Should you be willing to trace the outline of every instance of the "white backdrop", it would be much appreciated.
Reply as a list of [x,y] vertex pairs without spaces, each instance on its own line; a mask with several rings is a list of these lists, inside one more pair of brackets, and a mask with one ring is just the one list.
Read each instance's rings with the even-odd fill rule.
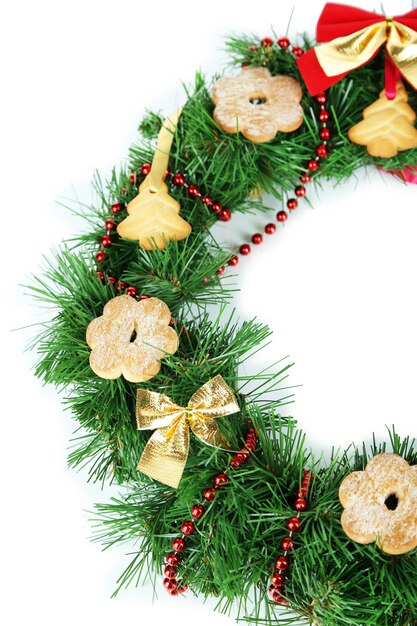
[[[113,165],[123,161],[145,107],[170,112],[184,99],[180,81],[191,82],[196,68],[212,74],[224,65],[223,36],[232,32],[253,32],[260,36],[270,35],[271,24],[279,35],[286,31],[293,4],[261,0],[255,4],[236,0],[213,0],[209,3],[76,0],[70,2],[17,0],[3,3],[0,10],[1,96],[1,212],[3,223],[1,253],[3,370],[2,375],[2,557],[3,623],[11,626],[40,621],[44,626],[78,624],[139,624],[148,617],[172,624],[232,624],[232,617],[212,614],[213,601],[204,605],[193,597],[171,598],[162,590],[153,604],[151,587],[129,590],[110,600],[117,576],[128,560],[122,547],[105,552],[88,541],[91,531],[88,512],[95,501],[107,501],[113,490],[85,484],[85,474],[66,470],[67,448],[73,427],[54,389],[42,387],[31,371],[34,355],[22,352],[33,331],[14,332],[10,330],[42,320],[42,314],[25,298],[21,287],[39,267],[42,254],[85,226],[56,203],[68,199],[92,200],[90,181],[95,168],[105,176]],[[294,364],[287,383],[295,386],[295,404],[289,409],[307,433],[309,441],[316,451],[370,438],[373,431],[385,437],[385,424],[396,423],[399,433],[416,435],[417,315],[415,284],[417,214],[416,189],[371,171],[340,187],[326,186],[319,196],[312,197],[315,209],[300,207],[283,229],[238,265],[240,293],[235,303],[243,319],[256,315],[274,330],[272,345],[250,366],[255,369],[286,354]],[[312,30],[323,4],[319,0],[295,1],[290,31]],[[249,223],[238,218],[218,227],[219,237],[235,244],[266,222],[256,215]],[[411,3],[389,0],[383,4],[387,13],[407,11]],[[379,3],[363,0],[361,7],[379,10]]]

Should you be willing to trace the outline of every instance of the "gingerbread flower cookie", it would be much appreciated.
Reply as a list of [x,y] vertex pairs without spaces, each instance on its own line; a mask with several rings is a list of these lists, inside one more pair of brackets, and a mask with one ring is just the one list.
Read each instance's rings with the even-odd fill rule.
[[97,375],[106,379],[115,379],[123,375],[129,382],[144,382],[155,376],[160,370],[160,360],[166,354],[174,354],[178,346],[178,336],[174,329],[169,326],[171,315],[169,308],[164,302],[154,297],[139,301],[127,295],[122,295],[114,298],[107,303],[103,310],[103,315],[95,319],[88,325],[86,335],[87,342],[92,351],[90,355],[90,366]]
[[365,544],[375,542],[384,552],[394,555],[403,554],[417,547],[417,465],[411,466],[400,455],[389,453],[381,453],[372,458],[363,471],[352,472],[342,481],[339,491],[339,498],[344,510],[341,519],[342,527],[349,538],[358,543]]
[[260,143],[272,140],[278,132],[290,132],[299,128],[303,120],[303,110],[300,104],[302,93],[300,84],[293,78],[281,75],[272,76],[267,68],[261,67],[248,67],[243,69],[240,75],[233,77],[223,77],[216,81],[212,90],[212,98],[216,106],[213,115],[216,122],[224,131],[231,133],[240,132],[251,141]]

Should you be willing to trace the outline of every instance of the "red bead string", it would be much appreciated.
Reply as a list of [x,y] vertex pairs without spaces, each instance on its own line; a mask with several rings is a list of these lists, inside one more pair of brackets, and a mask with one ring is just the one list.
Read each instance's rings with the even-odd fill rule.
[[288,534],[281,542],[281,547],[284,553],[278,557],[275,563],[276,570],[272,577],[269,589],[269,594],[274,602],[281,605],[289,605],[289,601],[283,595],[287,572],[290,564],[289,554],[294,548],[293,534],[302,530],[300,519],[301,512],[307,510],[307,502],[306,498],[313,479],[313,475],[309,470],[304,470],[301,486],[297,494],[297,499],[295,500],[294,507],[297,512],[296,516],[291,517],[287,523]]
[[[163,584],[170,595],[175,596],[185,592],[188,588],[188,585],[177,579],[177,568],[182,561],[187,544],[185,539],[195,533],[196,529],[195,523],[202,518],[206,510],[205,503],[214,501],[218,489],[220,489],[229,481],[229,477],[225,472],[221,472],[214,477],[214,486],[207,487],[203,492],[203,500],[198,504],[192,505],[190,509],[192,520],[182,522],[181,527],[182,536],[176,537],[172,542],[173,551],[167,554],[165,558],[166,564],[163,571],[164,575]],[[256,429],[251,426],[246,437],[244,446],[236,453],[232,457],[230,461],[230,468],[237,469],[248,460],[251,454],[256,449],[257,435]],[[251,424],[250,419],[247,423]]]

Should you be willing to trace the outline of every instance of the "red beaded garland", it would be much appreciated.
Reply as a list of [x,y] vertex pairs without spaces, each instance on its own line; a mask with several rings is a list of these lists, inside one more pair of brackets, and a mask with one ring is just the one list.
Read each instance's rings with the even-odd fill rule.
[[185,180],[182,174],[180,173],[176,173],[173,177],[172,179],[173,183],[177,186],[184,186],[185,184]]
[[293,549],[294,545],[294,543],[291,537],[288,536],[283,539],[281,543],[281,546],[284,551],[290,551]]
[[244,256],[248,255],[251,251],[250,245],[248,244],[242,244],[239,249],[240,254]]
[[177,552],[181,552],[185,549],[186,545],[185,541],[183,538],[179,537],[177,538],[176,538],[172,541],[172,545],[173,549]]
[[287,523],[287,527],[290,531],[295,532],[296,532],[300,531],[301,527],[301,523],[299,518],[297,517],[291,517]]
[[104,279],[104,273],[102,271],[98,270],[96,272],[97,277],[101,280],[103,281]]
[[102,251],[98,251],[96,254],[96,261],[99,263],[103,261],[106,257],[106,254]]
[[168,564],[169,565],[173,567],[177,567],[179,563],[179,558],[177,554],[173,552],[166,555],[166,560]]
[[325,127],[320,130],[319,135],[322,140],[329,140],[330,138],[330,131],[328,127]]
[[229,481],[229,478],[226,473],[220,473],[216,475],[214,479],[214,483],[216,488],[220,488],[221,487]]
[[191,521],[186,521],[181,524],[181,530],[183,534],[187,536],[193,534],[195,531],[195,526],[193,522]]
[[287,220],[288,216],[287,212],[283,210],[282,210],[278,212],[276,216],[278,222],[284,222]]
[[304,497],[300,497],[295,501],[294,508],[298,511],[302,511],[306,510],[307,506],[307,502]]
[[268,47],[273,45],[273,41],[272,39],[268,37],[264,37],[261,41],[261,45],[265,47]]
[[103,247],[107,247],[111,246],[112,242],[111,237],[109,235],[105,235],[100,238],[100,243]]
[[208,501],[213,501],[216,495],[216,491],[215,488],[209,488],[205,490],[204,491],[204,498]]
[[290,40],[286,37],[281,37],[277,42],[279,46],[280,47],[285,49],[289,47],[290,45]]
[[258,233],[254,233],[256,234],[252,235],[251,240],[253,244],[258,245],[262,243],[263,239],[263,238],[262,234]]
[[193,505],[191,508],[191,514],[194,519],[200,519],[204,514],[204,512],[205,510],[203,505],[199,504],[200,505]]
[[325,93],[323,92],[320,93],[316,95],[316,100],[319,104],[323,105],[327,101],[327,97]]
[[197,186],[193,184],[191,184],[188,186],[187,193],[192,197],[198,197],[200,194],[200,192]]
[[276,225],[272,223],[268,223],[267,225],[266,223],[265,230],[264,228],[266,234],[274,234],[276,231]]
[[176,571],[173,566],[167,565],[164,569],[164,574],[166,578],[170,579],[174,579],[176,575]]
[[226,268],[224,267],[226,266],[223,266],[219,268],[216,272],[217,276],[218,274],[219,276],[224,274]]
[[313,172],[318,170],[319,166],[318,161],[315,159],[313,159],[309,161],[308,165],[308,169]]
[[323,108],[320,112],[319,115],[319,120],[324,123],[325,122],[327,122],[330,116],[330,115],[329,111],[328,111]]
[[201,199],[203,203],[207,206],[211,206],[212,204],[212,199],[208,196],[203,196]]
[[170,592],[175,589],[177,584],[175,580],[167,578],[164,578],[163,583],[164,587]]
[[218,213],[218,220],[226,222],[231,220],[232,215],[229,209],[225,208]]
[[290,210],[295,210],[298,206],[298,202],[295,198],[291,198],[287,200],[287,208]]
[[285,582],[285,578],[284,575],[277,572],[278,573],[275,573],[271,580],[271,585],[275,587],[279,587],[283,586]]
[[297,186],[296,186],[294,191],[296,196],[299,197],[304,197],[306,194],[306,189],[303,185],[299,185]]
[[148,163],[144,163],[141,167],[141,174],[145,176],[146,176],[150,173],[151,169],[151,164]]
[[303,55],[304,53],[303,49],[298,46],[293,46],[292,51],[295,56],[299,57]]
[[119,212],[124,208],[124,204],[119,202],[117,203],[113,203],[110,207],[110,211],[114,214],[118,213]]
[[115,230],[116,226],[115,222],[111,219],[106,219],[105,223],[105,227],[107,231]]
[[276,561],[275,565],[277,570],[278,570],[282,571],[287,569],[289,566],[289,559],[285,556],[280,556]]
[[127,295],[134,297],[135,297],[138,295],[138,291],[136,287],[132,286],[129,286],[127,289]]
[[326,158],[328,155],[327,148],[325,144],[321,144],[323,145],[318,146],[316,150],[317,155],[321,158]]
[[228,264],[231,266],[236,266],[238,264],[239,260],[239,259],[235,254],[228,262]]

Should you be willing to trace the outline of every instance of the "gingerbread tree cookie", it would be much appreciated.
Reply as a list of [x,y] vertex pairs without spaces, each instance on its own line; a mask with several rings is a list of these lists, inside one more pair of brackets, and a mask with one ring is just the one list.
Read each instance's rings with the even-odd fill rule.
[[396,96],[392,101],[387,98],[384,89],[380,94],[380,98],[369,106],[363,112],[363,120],[351,128],[348,132],[348,136],[351,141],[360,145],[365,145],[369,154],[376,157],[390,158],[402,151],[417,147],[417,129],[413,126],[417,115],[408,104],[408,96],[403,84],[400,80],[397,84]]

